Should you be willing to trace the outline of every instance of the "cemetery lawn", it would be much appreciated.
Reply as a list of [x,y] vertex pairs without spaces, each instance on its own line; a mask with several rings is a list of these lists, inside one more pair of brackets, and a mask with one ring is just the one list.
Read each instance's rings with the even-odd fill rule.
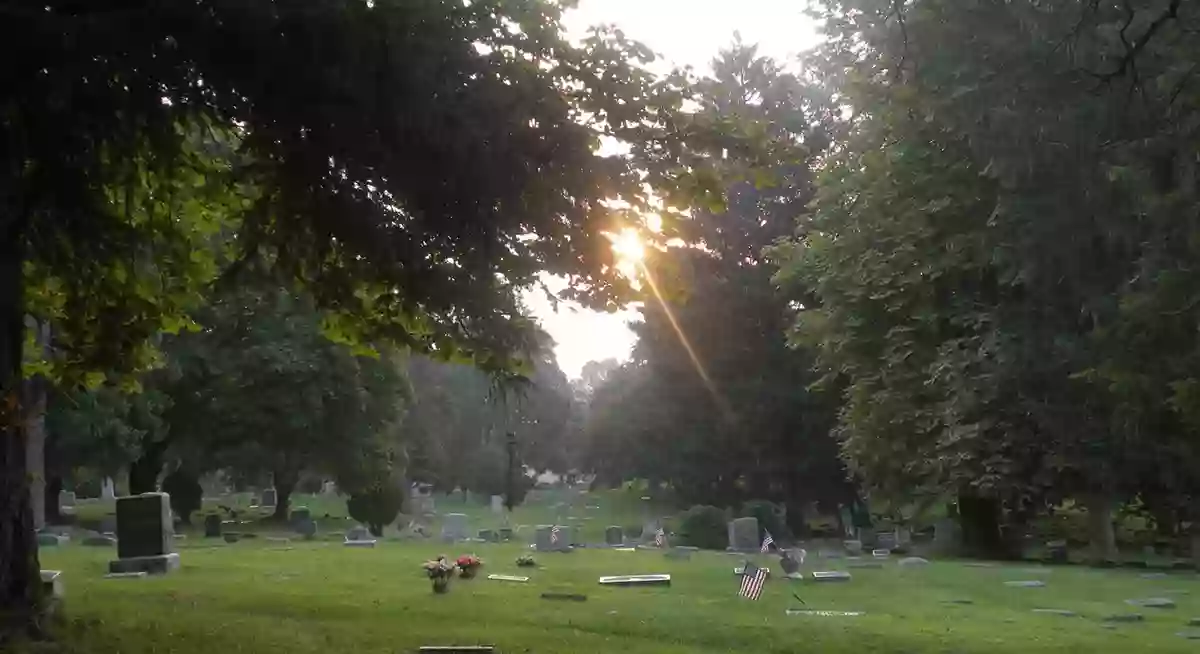
[[[42,550],[43,569],[63,569],[66,589],[61,651],[82,654],[281,652],[349,652],[360,654],[415,651],[420,645],[491,644],[500,652],[567,653],[778,652],[863,653],[1070,652],[1195,651],[1195,644],[1178,636],[1192,617],[1200,617],[1200,584],[1191,572],[1145,580],[1138,571],[1059,567],[1041,572],[1019,564],[980,569],[949,561],[905,569],[890,561],[884,569],[855,569],[850,583],[788,582],[776,573],[758,603],[738,598],[732,569],[741,559],[722,553],[700,553],[690,561],[667,561],[660,552],[584,550],[568,554],[535,554],[541,569],[517,569],[512,561],[529,549],[515,545],[467,545],[450,547],[424,542],[381,541],[376,549],[349,549],[330,539],[282,545],[258,539],[231,544],[192,537],[180,546],[183,570],[161,578],[105,579],[106,565],[116,550],[70,545]],[[435,596],[418,566],[440,552],[453,556],[473,550],[486,561],[480,579],[455,580],[448,595]],[[670,588],[610,588],[597,585],[599,575],[669,572],[675,578]],[[1169,597],[1178,603],[1175,609],[1134,608],[1123,603],[1128,598]],[[867,612],[861,617],[786,616],[786,608]],[[587,602],[550,601],[539,598],[545,590],[587,594]],[[1104,616],[1141,612],[1145,621],[1105,627]],[[487,573],[530,575],[528,584],[486,580]],[[1009,588],[1004,580],[1045,579],[1045,588]],[[1078,617],[1034,614],[1035,608],[1072,610]],[[844,562],[830,561],[816,569],[844,569]]]

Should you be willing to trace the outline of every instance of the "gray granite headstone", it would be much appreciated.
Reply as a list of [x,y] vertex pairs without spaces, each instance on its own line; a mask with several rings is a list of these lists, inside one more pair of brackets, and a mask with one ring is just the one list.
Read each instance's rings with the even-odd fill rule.
[[293,526],[297,534],[308,540],[314,539],[318,531],[317,523],[309,517],[308,519],[294,523]]
[[813,580],[819,582],[839,582],[848,581],[852,578],[850,572],[840,571],[814,571],[812,575]]
[[1176,608],[1176,602],[1169,598],[1145,598],[1143,599],[1134,599],[1126,600],[1126,603],[1130,605],[1148,608]]
[[451,542],[465,540],[469,537],[467,518],[466,514],[458,513],[450,513],[445,516],[441,534],[443,540]]
[[260,504],[263,508],[274,508],[277,504],[277,491],[273,488],[263,489]]
[[1021,580],[1019,581],[1008,581],[1004,582],[1004,585],[1009,587],[1026,588],[1038,588],[1043,587],[1046,585],[1044,581],[1036,580]]
[[490,499],[490,507],[493,514],[498,515],[502,514],[504,511],[504,500],[503,496],[497,495],[492,495]]
[[800,562],[793,558],[789,552],[784,552],[780,558],[780,565],[785,574],[789,576],[799,572],[800,568]]
[[502,541],[510,541],[513,537],[513,528],[504,527],[497,530],[498,537]]
[[605,531],[605,544],[612,546],[620,546],[624,544],[624,536],[622,528],[619,526],[609,526]]
[[861,555],[863,551],[863,544],[860,540],[851,539],[843,541],[843,546],[847,554],[854,556]]
[[308,507],[300,506],[293,509],[289,517],[289,522],[293,525],[312,520],[311,510]]
[[77,499],[76,493],[69,491],[61,491],[59,495],[59,501],[60,507],[74,507],[76,503]]
[[559,526],[559,536],[556,542],[552,542],[552,532],[554,527],[550,525],[539,525],[535,531],[535,549],[540,552],[567,551],[571,550],[572,534],[571,527]]
[[345,539],[349,541],[361,541],[370,540],[371,537],[367,528],[361,525],[356,525],[348,530],[345,535]]
[[728,532],[729,548],[736,552],[754,552],[760,550],[760,543],[758,539],[758,522],[756,517],[741,517],[728,522]]
[[899,560],[899,565],[904,566],[920,566],[927,565],[930,561],[921,557],[907,557]]

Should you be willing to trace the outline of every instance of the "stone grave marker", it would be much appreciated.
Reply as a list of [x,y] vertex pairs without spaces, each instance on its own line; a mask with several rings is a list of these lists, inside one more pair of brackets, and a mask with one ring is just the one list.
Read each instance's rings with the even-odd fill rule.
[[498,536],[495,530],[489,529],[483,529],[478,532],[478,538],[480,541],[493,543],[498,541]]
[[490,505],[492,513],[496,515],[501,515],[504,511],[504,498],[500,495],[492,495],[490,499]]
[[38,532],[36,538],[38,547],[55,547],[66,544],[69,540],[69,538],[58,534],[42,531],[44,532]]
[[610,546],[620,546],[624,544],[624,536],[622,528],[619,526],[608,526],[605,531],[605,543]]
[[345,539],[357,541],[363,540],[367,540],[371,537],[366,527],[359,525],[355,525],[346,532]]
[[59,503],[61,508],[69,508],[75,506],[77,499],[76,493],[69,491],[60,491],[59,496]]
[[263,489],[260,504],[262,508],[273,508],[277,506],[277,497],[278,497],[276,489],[273,488]]
[[889,551],[895,548],[897,544],[894,531],[878,533],[876,541],[876,548],[881,549],[885,549]]
[[859,560],[857,561],[847,561],[846,566],[853,569],[882,569],[884,566],[882,562],[876,560],[866,561]]
[[147,572],[142,571],[143,572],[110,573],[105,575],[105,579],[119,579],[140,578],[144,578],[148,576]]
[[1039,614],[1054,615],[1064,617],[1076,617],[1079,615],[1073,611],[1068,610],[1056,609],[1034,608],[1031,612]]
[[293,523],[293,528],[297,534],[307,540],[311,540],[316,537],[318,530],[317,523],[310,518],[299,522]]
[[541,594],[541,599],[583,602],[588,600],[586,595],[575,593],[551,592],[545,592]]
[[226,543],[233,544],[239,542],[242,534],[235,532],[227,532],[222,535],[223,539]]
[[222,536],[222,524],[221,517],[216,514],[210,514],[205,516],[204,521],[204,536],[207,538],[217,538]]
[[451,513],[446,515],[443,523],[441,535],[442,540],[449,542],[461,541],[469,538],[468,524],[466,515],[461,513]]
[[295,525],[301,522],[312,520],[311,510],[305,506],[299,506],[292,510],[289,516],[289,523]]
[[850,581],[852,577],[849,572],[841,571],[814,571],[811,574],[814,581],[821,582],[841,582]]
[[692,554],[698,551],[699,548],[687,546],[680,546],[676,547],[672,547],[664,552],[664,557],[670,560],[690,561]]
[[793,558],[790,552],[784,551],[780,557],[780,565],[786,576],[790,578],[795,574],[799,573],[801,562]]
[[1130,599],[1124,602],[1129,605],[1147,608],[1176,608],[1176,602],[1169,598],[1159,598]]
[[600,585],[611,585],[627,587],[636,586],[657,586],[662,585],[669,586],[671,583],[671,575],[667,574],[649,574],[645,575],[630,575],[604,576],[599,578]]
[[496,651],[493,646],[478,645],[458,646],[429,646],[420,646],[419,652],[458,654],[466,654],[478,652],[489,653]]
[[904,567],[929,565],[929,562],[927,559],[920,557],[907,557],[899,560],[899,565]]
[[891,553],[891,549],[884,549],[873,549],[871,553],[873,558],[880,559],[885,559],[890,557]]
[[109,563],[109,573],[142,572],[157,574],[165,574],[178,568],[180,564],[179,554],[173,552],[173,528],[169,497],[166,493],[148,493],[140,495],[123,497],[117,500],[118,559]]
[[729,547],[733,552],[758,552],[761,544],[758,539],[759,529],[758,521],[754,516],[737,518],[727,524]]
[[858,540],[843,540],[843,546],[846,553],[853,556],[857,556],[862,554],[864,548],[862,542]]
[[810,610],[804,609],[786,609],[785,614],[791,616],[798,615],[824,617],[857,617],[865,615],[865,612],[855,611]]
[[1200,630],[1184,630],[1186,631],[1176,632],[1176,636],[1186,639],[1191,640],[1200,640]]
[[1018,580],[1016,581],[1008,581],[1004,582],[1005,586],[1017,588],[1036,588],[1045,587],[1045,582],[1038,580]]
[[116,546],[117,542],[116,538],[99,534],[91,534],[82,539],[82,545],[90,547],[112,547]]
[[117,499],[115,485],[114,481],[111,478],[107,477],[103,479],[101,489],[101,500],[106,501],[114,501]]
[[508,541],[512,540],[513,536],[513,528],[504,527],[497,530],[498,535],[501,541]]
[[1114,614],[1103,617],[1102,621],[1106,622],[1123,623],[1141,622],[1145,620],[1143,614]]
[[508,575],[493,574],[489,574],[487,579],[494,580],[521,583],[525,583],[529,581],[529,577]]
[[44,596],[49,597],[55,600],[61,600],[65,593],[65,589],[62,572],[55,570],[40,570],[40,577]]
[[1063,564],[1069,562],[1069,554],[1067,541],[1063,540],[1050,541],[1045,543],[1047,558],[1050,562]]

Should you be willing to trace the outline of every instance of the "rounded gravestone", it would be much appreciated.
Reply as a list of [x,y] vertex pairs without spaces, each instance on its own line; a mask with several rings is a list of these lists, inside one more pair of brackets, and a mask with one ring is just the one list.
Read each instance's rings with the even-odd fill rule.
[[288,520],[294,525],[302,522],[312,520],[311,511],[308,507],[296,507],[291,513]]
[[605,531],[605,541],[607,545],[614,546],[620,546],[624,544],[624,536],[622,528],[619,526],[608,526]]
[[751,552],[760,550],[760,543],[758,539],[759,527],[757,518],[749,516],[734,519],[728,523],[728,537],[730,550],[741,552]]
[[221,537],[222,533],[222,528],[221,517],[216,514],[208,514],[204,520],[204,534],[206,538],[214,538]]
[[314,539],[318,531],[317,524],[315,521],[310,518],[309,519],[301,521],[294,524],[294,528],[297,534],[308,540]]

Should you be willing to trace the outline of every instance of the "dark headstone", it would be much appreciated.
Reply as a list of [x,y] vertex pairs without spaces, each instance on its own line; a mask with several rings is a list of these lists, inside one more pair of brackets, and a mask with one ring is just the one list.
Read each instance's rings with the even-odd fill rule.
[[312,520],[311,510],[307,507],[297,507],[290,512],[289,521],[292,525],[297,525],[303,522]]
[[622,528],[619,526],[608,526],[605,531],[605,544],[612,546],[620,546],[624,544],[624,534]]
[[237,543],[240,539],[240,534],[235,532],[229,532],[222,535],[226,543]]
[[1140,622],[1144,620],[1144,616],[1140,614],[1115,614],[1113,615],[1105,616],[1102,620],[1105,622],[1119,623]]
[[162,556],[171,553],[173,548],[173,531],[169,496],[164,493],[148,493],[140,495],[119,498],[116,505],[117,513],[118,554],[120,558],[155,556]]
[[556,600],[583,602],[587,600],[587,596],[582,594],[554,592],[545,592],[541,594],[541,599]]
[[220,516],[216,514],[210,514],[205,516],[204,523],[204,534],[206,538],[214,538],[221,537],[222,531],[222,521]]
[[513,536],[513,530],[510,528],[500,528],[498,531],[498,535],[501,541],[508,541],[512,540]]

